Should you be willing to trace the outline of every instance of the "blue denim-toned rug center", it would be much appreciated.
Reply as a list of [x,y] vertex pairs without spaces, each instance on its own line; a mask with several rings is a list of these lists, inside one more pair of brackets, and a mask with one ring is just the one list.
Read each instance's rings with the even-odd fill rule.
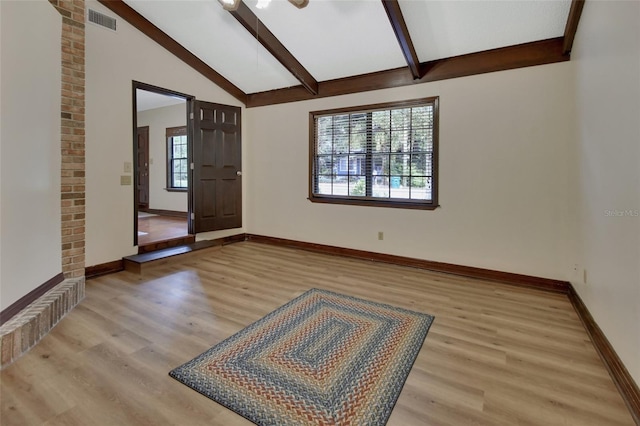
[[312,289],[169,373],[172,377],[259,425],[385,425],[434,318],[430,315],[317,289]]

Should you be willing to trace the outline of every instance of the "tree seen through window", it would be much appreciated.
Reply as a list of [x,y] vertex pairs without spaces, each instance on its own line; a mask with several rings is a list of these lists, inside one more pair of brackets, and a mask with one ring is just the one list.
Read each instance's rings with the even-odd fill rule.
[[435,160],[437,152],[437,97],[396,106],[375,108],[349,112],[330,112],[312,113],[315,128],[313,146],[311,198],[324,198],[341,198],[437,205],[435,186],[436,175]]

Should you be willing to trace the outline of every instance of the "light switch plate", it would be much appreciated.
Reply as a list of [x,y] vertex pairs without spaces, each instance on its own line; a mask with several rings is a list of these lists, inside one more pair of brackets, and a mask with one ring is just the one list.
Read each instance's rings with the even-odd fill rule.
[[125,185],[130,185],[132,184],[132,180],[130,175],[121,175],[120,178],[120,184],[124,186]]
[[124,173],[131,173],[132,171],[132,163],[130,162],[124,162],[124,166],[123,169]]

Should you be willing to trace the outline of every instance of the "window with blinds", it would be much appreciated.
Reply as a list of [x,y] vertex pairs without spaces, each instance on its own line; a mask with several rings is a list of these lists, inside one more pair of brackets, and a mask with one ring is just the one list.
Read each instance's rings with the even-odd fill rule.
[[374,105],[346,109],[312,112],[309,117],[312,130],[310,156],[310,201],[409,208],[433,209],[437,207],[438,97],[403,102]]
[[167,190],[184,191],[188,190],[188,168],[187,145],[187,130],[185,126],[166,129],[167,145]]

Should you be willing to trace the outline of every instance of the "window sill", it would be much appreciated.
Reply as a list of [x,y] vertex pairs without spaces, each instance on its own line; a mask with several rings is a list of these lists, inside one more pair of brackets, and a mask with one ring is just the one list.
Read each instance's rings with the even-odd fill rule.
[[435,200],[429,203],[418,201],[412,201],[397,199],[393,199],[388,201],[384,200],[360,197],[339,197],[333,196],[329,197],[314,195],[308,197],[308,200],[315,203],[323,203],[377,207],[409,209],[430,210],[434,210],[440,207]]
[[188,188],[163,188],[168,192],[188,192]]

